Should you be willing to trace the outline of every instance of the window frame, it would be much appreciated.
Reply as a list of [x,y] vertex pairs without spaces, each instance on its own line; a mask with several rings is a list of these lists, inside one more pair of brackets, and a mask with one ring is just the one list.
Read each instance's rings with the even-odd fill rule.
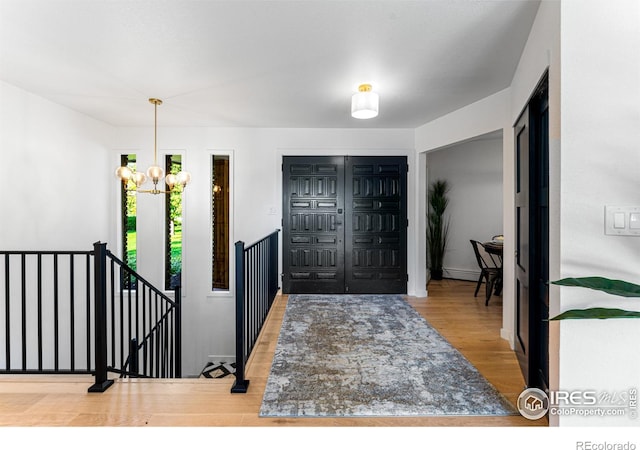
[[213,263],[213,235],[214,231],[213,222],[213,173],[214,169],[213,165],[215,156],[224,156],[228,158],[229,164],[228,168],[229,172],[228,176],[229,188],[228,233],[229,237],[228,254],[229,254],[228,263],[229,288],[225,290],[213,290],[213,274],[212,267],[209,273],[209,292],[208,296],[215,297],[223,297],[227,298],[235,293],[235,267],[234,238],[234,153],[233,150],[216,149],[207,151],[208,161],[208,179],[209,223],[209,249],[208,253],[209,261]]
[[[166,253],[167,238],[169,240],[167,225],[167,214],[168,216],[167,206],[168,202],[166,197],[170,194],[159,194],[163,195],[161,216],[163,221],[162,242],[162,275],[161,279],[163,293],[173,293],[175,289],[167,288],[166,276],[168,272],[167,263],[171,260]],[[181,227],[182,231],[181,246],[181,278],[180,282],[182,295],[186,294],[185,275],[185,251],[186,247],[185,242],[185,231],[188,227],[186,218],[185,197],[188,194],[190,186],[186,186],[181,196],[182,208],[182,220]],[[158,157],[158,161],[165,172],[165,178],[168,173],[166,166],[166,159],[170,156],[180,156],[181,160],[181,166],[187,169],[186,152],[184,149],[175,149],[171,150],[164,150]],[[158,188],[162,190],[169,190],[164,178]]]
[[[163,213],[165,226],[162,238],[163,252],[163,290],[167,292],[173,292],[175,288],[170,287],[171,263],[171,237],[169,231],[169,207],[171,193],[164,193],[164,208]],[[169,159],[178,156],[180,157],[180,171],[184,166],[184,153],[180,152],[168,152],[163,155],[165,178],[171,172],[167,163]],[[184,235],[182,232],[182,223],[180,226],[180,287],[182,287],[182,275],[184,267]],[[180,194],[180,205],[181,215],[180,213],[181,222],[184,221],[184,189]],[[168,187],[163,179],[163,184],[162,189],[167,191]]]
[[[117,224],[116,228],[117,236],[116,243],[120,260],[128,266],[129,263],[126,253],[125,243],[126,241],[124,234],[126,229],[125,222],[125,218],[123,214],[123,204],[126,193],[122,181],[118,180],[118,184],[116,210]],[[128,160],[129,156],[134,155],[136,162],[136,170],[138,169],[139,159],[139,151],[134,149],[129,150],[117,150],[117,156],[118,166],[123,166],[125,156]],[[125,287],[121,279],[117,286],[118,292],[135,292],[138,286],[129,287]],[[138,247],[136,244],[136,265],[133,269],[138,272]],[[136,211],[136,234],[138,230],[137,215]],[[138,205],[136,203],[136,210]]]

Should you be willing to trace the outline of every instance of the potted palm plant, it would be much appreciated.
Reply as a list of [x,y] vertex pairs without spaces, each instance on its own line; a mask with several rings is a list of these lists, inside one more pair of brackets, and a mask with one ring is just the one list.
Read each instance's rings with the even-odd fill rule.
[[443,276],[443,260],[447,248],[450,218],[444,216],[449,202],[447,194],[450,188],[447,180],[435,180],[430,186],[428,198],[429,208],[427,226],[427,244],[430,275],[430,279],[440,280]]

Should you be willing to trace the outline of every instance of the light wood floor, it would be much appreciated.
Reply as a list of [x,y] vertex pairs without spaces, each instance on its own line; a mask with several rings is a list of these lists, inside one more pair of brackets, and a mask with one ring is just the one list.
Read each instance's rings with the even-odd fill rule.
[[[248,363],[247,378],[251,380],[247,394],[230,394],[233,379],[119,380],[104,393],[88,393],[87,389],[92,383],[91,377],[0,376],[0,426],[93,427],[151,426],[158,427],[199,427],[203,426],[256,427],[284,426],[297,427],[365,427],[466,426],[517,427],[548,426],[545,420],[531,421],[519,416],[499,417],[381,418],[305,418],[295,419],[259,418],[258,414],[287,300],[286,296],[278,296],[252,356]],[[473,297],[475,283],[447,280],[430,283],[429,298],[407,298],[413,306],[476,366],[485,377],[513,403],[525,386],[515,357],[507,342],[500,338],[502,304],[500,297],[494,297],[486,308],[482,296]]]

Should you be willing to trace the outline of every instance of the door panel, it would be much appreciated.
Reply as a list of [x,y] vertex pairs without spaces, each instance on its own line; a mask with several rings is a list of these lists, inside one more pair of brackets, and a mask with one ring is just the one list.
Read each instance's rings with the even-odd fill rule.
[[406,197],[406,176],[407,170],[406,157],[348,157],[346,167],[347,182],[346,187],[346,243],[345,292],[370,293],[406,293],[406,230],[407,226]]
[[284,159],[283,168],[283,229],[283,266],[284,270],[283,285],[283,292],[310,293],[322,292],[327,293],[340,293],[344,291],[344,273],[342,269],[344,264],[343,225],[344,195],[344,168],[342,157],[290,157]]
[[407,276],[406,251],[407,214],[406,209],[406,157],[283,157],[283,293],[406,293]]

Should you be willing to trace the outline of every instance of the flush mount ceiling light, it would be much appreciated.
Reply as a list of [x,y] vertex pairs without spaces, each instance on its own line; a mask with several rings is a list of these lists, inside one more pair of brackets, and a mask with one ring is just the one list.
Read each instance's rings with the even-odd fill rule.
[[352,96],[352,102],[351,111],[352,117],[359,119],[367,119],[376,117],[378,115],[379,99],[378,94],[372,91],[372,86],[369,84],[361,84],[358,89],[358,92]]
[[[116,176],[121,179],[127,191],[135,191],[141,193],[149,193],[154,194],[169,193],[179,186],[184,187],[191,181],[191,176],[189,172],[181,171],[176,174],[168,174],[165,178],[165,182],[169,190],[158,189],[158,183],[164,178],[164,170],[157,163],[157,107],[162,104],[162,100],[155,98],[150,98],[149,102],[154,104],[154,161],[153,165],[149,167],[146,173],[135,171],[126,166],[119,167],[116,171]],[[153,189],[139,189],[146,181],[148,177],[153,183]]]

